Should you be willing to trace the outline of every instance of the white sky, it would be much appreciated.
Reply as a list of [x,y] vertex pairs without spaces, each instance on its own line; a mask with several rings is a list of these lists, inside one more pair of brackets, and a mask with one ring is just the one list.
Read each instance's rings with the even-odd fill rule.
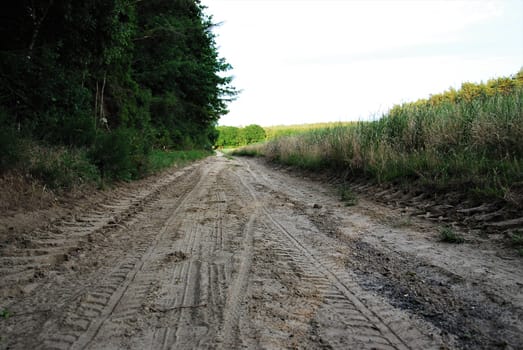
[[444,1],[412,0],[408,1],[304,0],[202,0],[214,22],[223,22],[215,31],[220,54],[233,66],[234,85],[242,91],[237,100],[229,104],[230,113],[220,119],[220,124],[241,126],[256,123],[264,126],[334,121],[366,120],[378,117],[394,104],[424,98],[452,87],[459,87],[463,81],[480,82],[496,77],[514,74],[523,66],[523,0],[503,1]]

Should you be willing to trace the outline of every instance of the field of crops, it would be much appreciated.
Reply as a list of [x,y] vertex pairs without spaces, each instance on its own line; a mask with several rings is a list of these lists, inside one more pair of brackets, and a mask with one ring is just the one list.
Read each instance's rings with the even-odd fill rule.
[[[271,137],[269,142],[240,149],[237,154],[263,155],[271,160],[308,169],[329,168],[356,177],[365,177],[380,182],[415,182],[439,190],[464,189],[471,195],[490,198],[494,197],[515,202],[523,187],[523,70],[514,76],[492,80],[479,84],[466,83],[458,90],[450,90],[426,99],[393,107],[387,114],[377,121],[321,127],[313,127],[307,131],[284,137]],[[280,127],[275,127],[272,132],[274,136],[279,132],[293,134]]]

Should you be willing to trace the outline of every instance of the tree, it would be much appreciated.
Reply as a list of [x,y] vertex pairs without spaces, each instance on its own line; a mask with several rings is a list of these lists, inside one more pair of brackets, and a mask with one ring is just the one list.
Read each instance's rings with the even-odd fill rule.
[[265,131],[261,126],[254,124],[242,128],[240,133],[241,143],[245,145],[264,141],[266,136]]
[[[206,15],[199,0],[88,0],[84,1],[64,0],[21,0],[0,2],[0,101],[1,127],[8,127],[11,135],[29,137],[39,142],[87,148],[93,158],[99,157],[111,143],[103,141],[112,135],[119,138],[118,145],[135,153],[136,160],[152,145],[163,148],[206,148],[212,146],[218,136],[215,127],[219,118],[227,112],[226,103],[236,95],[230,78],[224,74],[230,67],[224,59],[219,57],[215,42],[212,19]],[[103,164],[94,159],[94,164]]]
[[236,127],[230,126],[221,126],[216,128],[219,133],[218,139],[215,144],[216,146],[221,148],[226,147],[236,147],[240,145],[240,129]]
[[138,21],[138,33],[135,39],[136,53],[133,65],[138,83],[152,92],[151,114],[153,127],[160,130],[166,130],[170,133],[173,143],[185,148],[188,144],[202,145],[210,142],[208,128],[215,125],[221,115],[226,114],[226,101],[235,95],[235,90],[230,86],[231,78],[220,74],[231,67],[218,56],[212,31],[213,25],[211,19],[205,16],[199,1],[179,0],[152,0],[137,3],[138,11],[141,15]]

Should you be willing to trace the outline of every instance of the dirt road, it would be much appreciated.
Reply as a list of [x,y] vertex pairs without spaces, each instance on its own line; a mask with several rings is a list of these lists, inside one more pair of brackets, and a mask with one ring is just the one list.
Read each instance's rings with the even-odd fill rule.
[[231,159],[217,156],[167,174],[131,191],[117,192],[114,197],[29,228],[18,229],[15,223],[1,232],[0,349],[411,349],[484,348],[523,349],[523,276],[521,259],[504,260],[495,249],[489,250],[480,244],[448,245],[436,240],[437,225],[412,219],[405,222],[398,212],[361,198],[357,206],[347,207],[339,201],[334,187],[292,176],[250,159]]

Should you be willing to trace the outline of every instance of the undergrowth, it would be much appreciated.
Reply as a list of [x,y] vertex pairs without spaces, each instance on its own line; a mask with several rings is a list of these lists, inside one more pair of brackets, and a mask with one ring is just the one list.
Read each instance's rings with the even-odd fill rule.
[[189,162],[203,158],[213,153],[207,150],[172,151],[166,150],[143,150],[143,145],[125,141],[130,135],[125,132],[110,136],[102,136],[92,148],[70,147],[48,145],[31,140],[14,137],[10,138],[14,145],[10,146],[0,140],[0,146],[3,153],[0,165],[0,175],[7,173],[28,178],[29,182],[37,181],[47,188],[56,191],[70,190],[84,186],[101,187],[114,182],[122,180],[127,181],[141,178],[160,171],[173,165],[182,166]]

